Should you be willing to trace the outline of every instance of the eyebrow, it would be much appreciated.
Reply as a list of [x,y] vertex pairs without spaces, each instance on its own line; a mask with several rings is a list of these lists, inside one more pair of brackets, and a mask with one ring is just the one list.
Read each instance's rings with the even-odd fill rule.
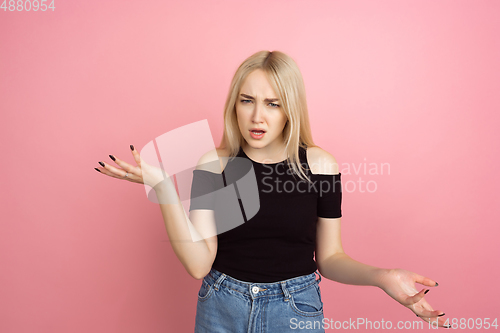
[[[280,100],[277,98],[267,98],[263,101],[267,102],[271,102],[278,101]],[[255,100],[255,98],[249,95],[243,94],[239,94],[242,96],[249,99]]]

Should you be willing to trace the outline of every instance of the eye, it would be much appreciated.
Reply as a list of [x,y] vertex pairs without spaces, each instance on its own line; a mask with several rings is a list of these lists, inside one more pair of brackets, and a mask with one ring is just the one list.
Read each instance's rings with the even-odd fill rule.
[[[281,106],[275,103],[269,103],[270,106],[271,104],[272,108],[278,108]],[[250,102],[250,103],[253,101],[246,99],[247,100],[243,99],[245,100],[239,100],[244,104],[246,104],[246,102]]]

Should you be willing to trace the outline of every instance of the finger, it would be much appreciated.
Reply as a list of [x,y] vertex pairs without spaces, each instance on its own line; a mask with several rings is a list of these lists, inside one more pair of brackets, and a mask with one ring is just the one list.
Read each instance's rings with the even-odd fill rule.
[[128,181],[140,184],[144,184],[139,180],[130,178],[133,177],[131,174],[128,174],[126,178],[122,177],[110,172],[103,168],[94,168],[99,171],[99,172],[111,177],[119,179],[127,179]]
[[439,326],[444,327],[447,320],[441,317],[445,314],[440,310],[433,310],[432,306],[424,299],[422,299],[417,303],[409,307],[413,310],[417,317],[419,317],[425,321],[430,323],[435,326]]
[[[429,323],[433,326],[436,327],[436,326],[440,327],[444,327],[448,324],[449,324],[449,319],[448,319],[441,317],[436,317],[432,318],[420,318],[423,320]],[[448,320],[448,323],[447,322]]]
[[420,310],[416,312],[416,315],[422,318],[432,318],[439,317],[444,315],[444,312],[440,310]]
[[[137,150],[133,145],[130,145],[130,148],[137,165],[135,174],[141,177],[143,183],[149,183],[151,179],[146,175],[143,173],[145,168],[146,170],[149,166],[144,160],[140,154]],[[165,175],[165,171],[163,169],[163,178],[168,178],[168,175]],[[155,184],[154,180],[152,183]]]
[[130,148],[133,156],[138,166],[141,166],[142,160],[139,153],[138,152],[133,145],[130,145]]
[[422,317],[433,318],[440,317],[444,315],[444,312],[440,310],[434,310],[430,304],[424,299],[422,299],[418,304],[414,304],[412,307],[413,311],[415,312],[417,316]]
[[422,284],[426,286],[433,287],[438,285],[439,284],[435,281],[431,279],[420,275],[415,273],[415,282]]
[[109,171],[104,168],[93,168],[96,170],[100,172],[101,173],[114,178],[122,179],[123,177],[117,175]]
[[428,289],[422,289],[420,292],[412,296],[408,296],[407,300],[406,298],[406,303],[408,304],[412,304],[412,305],[419,302],[419,301],[423,299],[424,295],[430,290]]
[[[140,176],[140,174],[137,167],[134,166],[120,159],[113,155],[109,155],[110,158],[126,172],[124,173],[119,173],[125,175],[125,173],[128,173],[133,174],[137,176]],[[116,169],[119,170],[121,169]]]
[[[133,181],[139,181],[141,178],[134,175],[135,174],[129,173],[125,170],[114,167],[104,162],[99,162],[99,164],[104,167],[99,169],[101,170],[100,171],[105,174],[112,177],[120,179],[125,179]],[[124,176],[127,175],[127,177]]]

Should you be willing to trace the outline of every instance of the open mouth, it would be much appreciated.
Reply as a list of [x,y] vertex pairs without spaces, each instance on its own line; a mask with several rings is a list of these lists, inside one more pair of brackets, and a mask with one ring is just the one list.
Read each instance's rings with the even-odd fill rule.
[[255,139],[259,139],[263,137],[265,133],[264,131],[254,131],[250,130],[250,136]]

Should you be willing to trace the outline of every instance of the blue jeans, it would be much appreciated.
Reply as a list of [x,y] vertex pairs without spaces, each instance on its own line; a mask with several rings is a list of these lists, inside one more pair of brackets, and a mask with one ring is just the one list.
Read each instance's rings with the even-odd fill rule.
[[[195,325],[195,333],[264,333],[299,332],[319,332],[324,333],[323,320],[323,306],[319,284],[321,280],[321,276],[317,271],[310,274],[272,283],[254,283],[242,281],[213,269],[203,278],[198,297]],[[317,281],[315,273],[319,276]]]

